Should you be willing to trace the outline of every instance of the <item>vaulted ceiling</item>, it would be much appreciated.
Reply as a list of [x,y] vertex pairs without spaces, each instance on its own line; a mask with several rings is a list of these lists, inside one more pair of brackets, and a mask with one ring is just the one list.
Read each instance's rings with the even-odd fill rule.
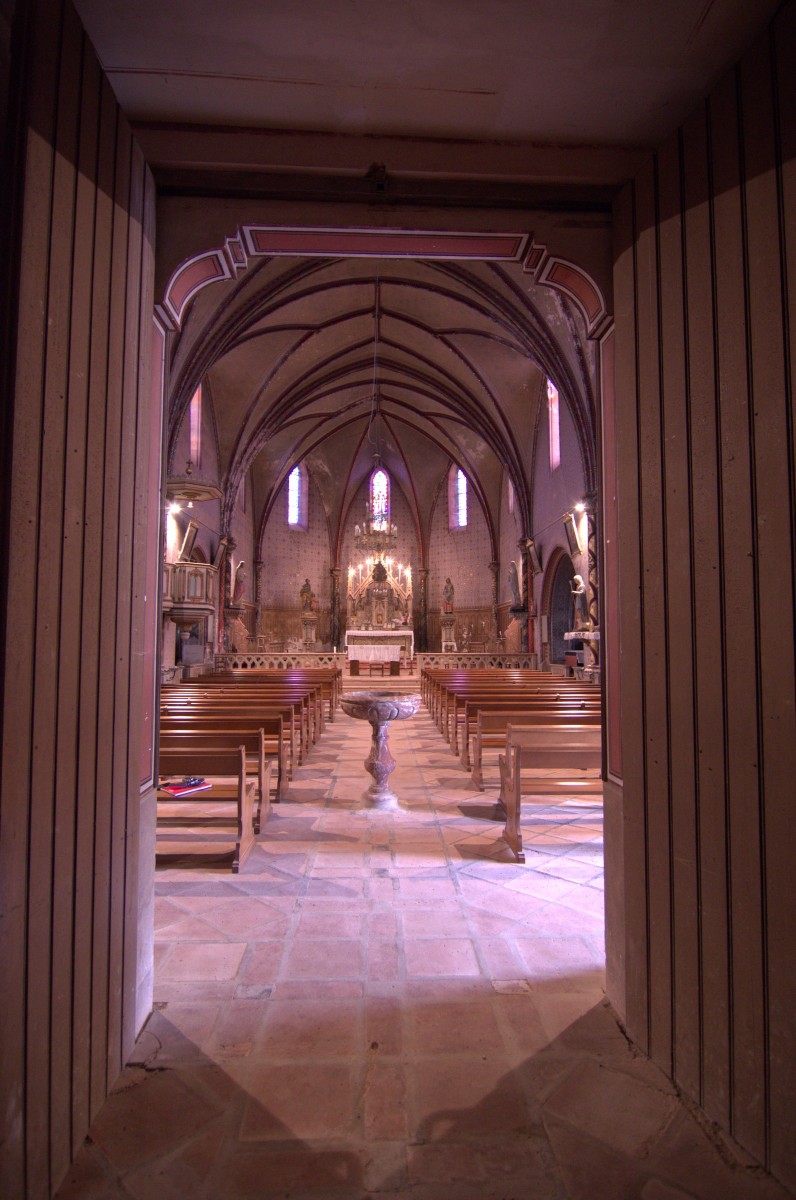
[[[245,206],[272,205],[271,223],[488,230],[494,212],[526,234],[557,218],[568,245],[556,253],[593,271],[579,254],[579,220],[603,220],[603,295],[609,290],[611,196],[736,58],[778,6],[773,0],[513,0],[404,0],[396,5],[363,0],[140,0],[120,5],[101,0],[76,0],[79,13],[156,177],[161,197],[158,225],[159,287],[180,263],[232,236],[252,216]],[[242,475],[250,470],[257,522],[261,530],[285,476],[297,461],[305,459],[323,498],[334,544],[377,449],[414,511],[421,545],[426,545],[434,497],[450,461],[460,464],[469,476],[495,538],[504,471],[514,480],[522,525],[531,530],[533,440],[546,377],[552,377],[573,417],[588,490],[596,487],[596,354],[580,313],[563,292],[543,286],[521,263],[277,257],[229,263],[229,276],[196,294],[177,323],[170,349],[170,423],[172,454],[186,406],[196,384],[205,379],[214,403],[227,521]],[[225,204],[237,205],[221,234],[206,232]],[[445,205],[448,224],[434,224]]]
[[497,538],[502,480],[507,470],[514,483],[522,521],[530,527],[532,451],[539,404],[551,376],[572,411],[589,480],[594,484],[594,350],[577,332],[578,320],[556,292],[529,283],[518,265],[375,259],[279,259],[250,268],[241,280],[214,286],[198,298],[177,341],[173,367],[173,443],[195,384],[205,378],[214,405],[228,512],[243,474],[250,470],[257,522],[262,529],[287,474],[298,461],[305,460],[323,499],[334,543],[338,548],[350,505],[378,452],[414,512],[421,546],[426,546],[434,498],[452,461],[464,469],[484,511],[493,537]]

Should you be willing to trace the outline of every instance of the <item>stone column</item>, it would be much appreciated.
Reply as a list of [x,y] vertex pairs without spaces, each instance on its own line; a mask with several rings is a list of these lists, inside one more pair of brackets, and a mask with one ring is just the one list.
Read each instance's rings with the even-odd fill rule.
[[586,499],[586,510],[588,539],[587,544],[587,565],[589,594],[588,601],[588,611],[589,625],[592,630],[599,629],[599,586],[597,544],[597,520],[596,493],[590,493]]
[[331,616],[330,639],[333,652],[339,647],[340,639],[340,585],[341,569],[333,566],[330,570],[331,584]]
[[522,639],[522,651],[529,654],[533,648],[533,631],[529,620],[533,606],[532,574],[529,554],[530,540],[526,538],[520,538],[518,542],[518,548],[520,552],[521,574],[525,617]]
[[262,577],[263,569],[263,559],[257,556],[254,561],[254,600],[256,608],[255,627],[255,633],[259,635],[262,631],[261,626],[261,616],[263,589],[263,581]]
[[225,610],[231,605],[232,601],[233,582],[232,577],[232,567],[233,555],[237,547],[235,540],[230,536],[227,541],[223,567],[224,577],[223,597]]
[[497,649],[499,636],[498,619],[499,579],[500,561],[491,561],[489,564],[489,569],[492,574],[492,586],[491,584],[492,597],[493,640]]
[[599,605],[599,583],[597,547],[598,541],[596,493],[588,493],[585,502],[585,509],[587,521],[588,628],[593,635],[584,641],[584,658],[590,678],[599,680],[600,664],[600,655],[599,626],[600,622]]
[[419,651],[424,652],[428,651],[428,582],[429,568],[419,568],[420,601],[419,605],[420,617],[417,640]]
[[232,564],[233,554],[236,548],[236,541],[230,535],[227,540],[225,555],[222,567],[223,575],[223,587],[220,588],[222,609],[219,624],[219,635],[222,640],[221,652],[229,651],[231,645],[229,624],[237,614],[231,612],[233,591]]

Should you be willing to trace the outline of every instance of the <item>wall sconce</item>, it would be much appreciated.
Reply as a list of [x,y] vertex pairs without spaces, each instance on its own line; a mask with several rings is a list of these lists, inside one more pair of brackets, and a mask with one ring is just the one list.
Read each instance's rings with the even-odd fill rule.
[[573,511],[564,515],[564,526],[570,553],[572,555],[579,555],[583,553],[583,549],[580,543],[578,524]]

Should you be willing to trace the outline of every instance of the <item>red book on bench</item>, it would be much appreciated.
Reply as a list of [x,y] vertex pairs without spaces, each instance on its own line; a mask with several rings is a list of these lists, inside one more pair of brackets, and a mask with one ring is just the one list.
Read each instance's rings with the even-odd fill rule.
[[194,785],[188,785],[180,783],[164,783],[159,785],[159,790],[167,792],[173,796],[178,797],[210,789],[212,784],[204,781],[203,783]]

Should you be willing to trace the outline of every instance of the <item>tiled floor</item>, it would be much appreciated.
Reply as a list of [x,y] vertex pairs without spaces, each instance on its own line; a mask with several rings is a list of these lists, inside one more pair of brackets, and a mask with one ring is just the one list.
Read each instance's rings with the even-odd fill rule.
[[157,1008],[60,1195],[60,1200],[248,1200],[251,1196],[315,1200],[386,1196],[436,1200],[749,1200],[784,1196],[776,1184],[714,1139],[678,1100],[662,1073],[630,1050],[603,997],[601,812],[594,806],[535,807],[524,813],[525,866],[515,864],[499,840],[494,763],[484,793],[475,792],[423,709],[413,720],[392,725],[391,744],[398,766],[391,780],[403,803],[395,812],[362,808],[369,727],[340,713],[291,785],[290,798],[274,811],[242,874],[172,870],[157,874]]

